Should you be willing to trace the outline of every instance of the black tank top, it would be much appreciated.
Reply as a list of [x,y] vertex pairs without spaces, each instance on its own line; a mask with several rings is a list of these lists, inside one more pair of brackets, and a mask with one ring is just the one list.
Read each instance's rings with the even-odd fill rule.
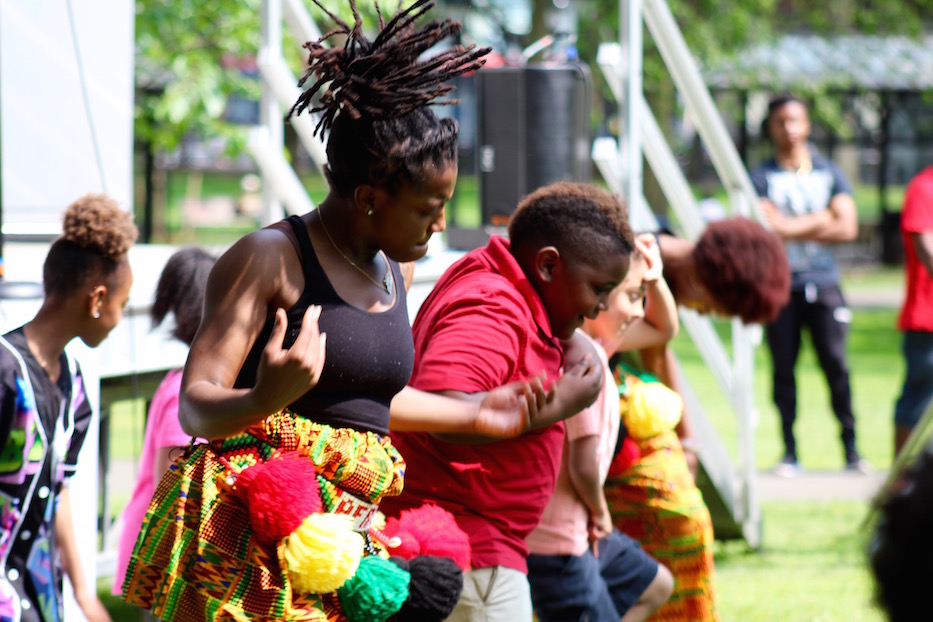
[[[371,313],[352,306],[339,297],[322,268],[312,247],[308,231],[300,216],[291,216],[286,220],[292,227],[297,238],[305,281],[304,289],[295,305],[287,311],[288,328],[283,347],[290,348],[298,335],[304,314],[310,304],[322,306],[319,322],[320,331],[327,333],[325,363],[318,385],[289,406],[292,411],[320,423],[386,434],[388,430],[390,400],[409,382],[414,360],[414,349],[402,276],[397,263],[389,260],[396,288],[396,300],[392,308],[382,313]],[[270,335],[274,321],[274,309],[270,308],[265,325],[242,366],[235,385],[240,389],[254,386],[260,357]]]

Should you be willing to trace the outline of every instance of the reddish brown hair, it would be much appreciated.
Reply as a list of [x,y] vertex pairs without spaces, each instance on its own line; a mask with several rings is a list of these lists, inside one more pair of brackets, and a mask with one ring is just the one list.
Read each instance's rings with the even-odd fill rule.
[[741,318],[745,323],[773,321],[790,296],[790,271],[784,247],[779,237],[755,221],[747,218],[735,217],[710,223],[696,244],[692,254],[699,282],[726,312]]

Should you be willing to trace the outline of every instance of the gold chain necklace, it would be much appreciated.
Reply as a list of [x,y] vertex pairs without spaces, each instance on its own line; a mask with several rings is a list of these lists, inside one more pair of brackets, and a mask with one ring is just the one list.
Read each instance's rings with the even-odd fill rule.
[[341,250],[332,237],[323,221],[323,216],[318,208],[318,219],[327,238],[338,253],[352,266],[363,275],[372,283],[389,294],[392,282],[391,269],[387,259],[383,253],[379,251],[384,260],[386,268],[382,283],[380,283],[374,279],[361,267],[352,260]]
[[806,177],[812,170],[812,160],[809,156],[805,156],[798,166],[795,167],[790,165],[780,165],[786,170],[790,172],[795,172],[798,177]]

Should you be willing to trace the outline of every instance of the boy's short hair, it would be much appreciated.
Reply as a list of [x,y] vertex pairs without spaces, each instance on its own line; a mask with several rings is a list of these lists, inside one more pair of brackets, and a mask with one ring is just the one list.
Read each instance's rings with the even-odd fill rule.
[[791,276],[785,250],[779,236],[750,218],[734,217],[710,223],[695,245],[692,255],[698,280],[702,286],[724,311],[737,316],[747,323],[773,321],[789,300]]
[[528,195],[522,199],[510,220],[508,228],[510,243],[516,248],[554,246],[560,252],[584,261],[591,262],[611,254],[629,255],[634,249],[634,236],[628,221],[628,213],[623,203],[616,197],[604,189],[585,183],[561,181],[545,186]]

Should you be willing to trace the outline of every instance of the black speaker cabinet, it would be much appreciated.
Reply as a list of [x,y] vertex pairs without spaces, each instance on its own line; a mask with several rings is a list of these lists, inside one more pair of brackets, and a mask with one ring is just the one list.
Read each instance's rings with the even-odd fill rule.
[[476,73],[477,117],[476,164],[483,226],[504,227],[521,198],[539,188],[555,181],[589,181],[591,168],[588,125],[590,77],[586,67],[578,65],[531,65],[526,67],[482,69]]

